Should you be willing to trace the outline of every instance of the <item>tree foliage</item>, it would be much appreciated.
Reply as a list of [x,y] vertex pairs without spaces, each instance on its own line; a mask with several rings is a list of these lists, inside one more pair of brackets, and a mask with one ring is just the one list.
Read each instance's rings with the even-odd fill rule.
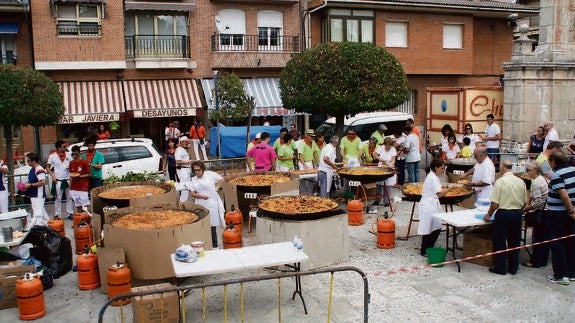
[[407,78],[399,61],[384,49],[369,43],[333,42],[320,44],[294,56],[286,65],[281,74],[280,81],[281,96],[284,107],[301,112],[329,114],[336,117],[337,131],[340,135],[343,130],[343,116],[364,112],[392,109],[406,101],[408,97]]
[[5,128],[25,126],[43,126],[52,125],[58,122],[64,113],[63,99],[58,87],[52,80],[43,74],[30,68],[19,68],[13,65],[0,65],[0,116],[1,114],[0,123]]
[[217,76],[217,81],[212,92],[212,104],[217,107],[215,110],[211,110],[209,115],[212,120],[218,119],[222,122],[242,121],[250,118],[255,104],[254,98],[245,94],[242,82],[240,80],[235,74],[226,72],[219,72]]

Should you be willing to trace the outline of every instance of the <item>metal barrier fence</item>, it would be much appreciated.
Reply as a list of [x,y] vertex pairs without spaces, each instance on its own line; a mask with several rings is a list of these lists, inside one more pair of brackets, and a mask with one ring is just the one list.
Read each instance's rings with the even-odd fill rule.
[[[161,295],[172,292],[177,292],[180,299],[179,305],[180,309],[180,322],[186,322],[185,299],[187,293],[193,290],[202,289],[202,320],[206,322],[206,310],[205,289],[208,287],[224,286],[224,322],[228,322],[227,309],[227,285],[240,284],[240,308],[242,323],[245,317],[244,296],[243,283],[278,279],[278,289],[280,289],[280,280],[287,278],[330,273],[330,283],[327,304],[327,322],[330,322],[331,318],[334,277],[334,272],[356,272],[361,276],[363,283],[363,322],[368,323],[368,315],[369,295],[367,275],[359,268],[352,266],[342,266],[340,267],[325,268],[313,270],[294,272],[286,272],[264,275],[206,282],[194,284],[178,286],[153,290],[135,292],[117,295],[107,301],[100,309],[98,319],[99,323],[103,322],[105,312],[110,305],[117,300],[136,297],[141,297],[149,295]],[[280,294],[278,291],[278,322],[281,322],[281,303]],[[124,317],[123,305],[120,309],[122,323],[130,317]],[[160,308],[164,306],[162,297]],[[292,300],[296,297],[294,292]],[[303,305],[305,309],[305,303]]]

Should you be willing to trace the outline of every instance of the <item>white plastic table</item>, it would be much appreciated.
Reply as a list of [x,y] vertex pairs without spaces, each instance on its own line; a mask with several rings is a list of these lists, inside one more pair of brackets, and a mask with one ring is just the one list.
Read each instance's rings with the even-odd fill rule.
[[[236,272],[280,265],[286,265],[298,272],[301,268],[300,263],[310,258],[302,251],[297,251],[292,242],[281,242],[240,248],[210,250],[205,252],[205,256],[198,258],[196,262],[189,263],[177,261],[174,254],[170,255],[175,275],[178,278],[184,278],[196,276],[226,273],[227,272]],[[304,311],[307,315],[307,309],[302,295],[301,280],[300,276],[295,276],[296,286],[292,299],[298,294],[304,307]]]
[[[490,225],[492,222],[485,222],[483,218],[487,212],[476,209],[467,209],[469,210],[464,210],[452,212],[437,213],[432,216],[442,221],[446,226],[446,248],[448,252],[451,251],[455,261],[457,258],[455,253],[457,236],[472,227]],[[452,227],[452,245],[450,248],[449,243],[450,227]],[[458,272],[460,272],[460,266],[459,262],[456,262],[458,268]],[[455,230],[458,226],[460,230]]]

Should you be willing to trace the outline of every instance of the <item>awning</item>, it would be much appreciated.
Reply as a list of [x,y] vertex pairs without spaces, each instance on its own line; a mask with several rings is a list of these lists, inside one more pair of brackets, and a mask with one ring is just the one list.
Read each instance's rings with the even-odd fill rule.
[[195,3],[185,2],[147,2],[133,1],[125,1],[125,10],[157,10],[180,11],[193,11],[195,8]]
[[192,116],[196,115],[196,109],[202,107],[197,87],[195,80],[189,79],[172,79],[170,80],[149,80],[127,81],[123,81],[126,100],[126,109],[133,112],[135,118],[174,117],[179,117]]
[[19,29],[19,25],[18,22],[0,22],[0,34],[17,34]]
[[59,82],[60,90],[62,94],[65,107],[65,116],[58,122],[62,124],[75,123],[82,123],[103,122],[118,121],[121,113],[125,113],[123,95],[120,81],[96,81],[92,82]]
[[102,14],[102,18],[105,18],[106,14],[106,0],[50,0],[50,6],[53,17],[57,17],[57,13],[56,6],[57,3],[85,3],[100,4],[101,6]]
[[[280,96],[279,83],[279,79],[275,78],[259,78],[255,79],[242,79],[244,90],[246,95],[254,97],[256,105],[253,112],[253,116],[280,116],[293,114],[290,110],[283,108]],[[211,99],[212,90],[214,83],[213,79],[202,79],[202,86],[209,109],[214,109],[213,103]]]

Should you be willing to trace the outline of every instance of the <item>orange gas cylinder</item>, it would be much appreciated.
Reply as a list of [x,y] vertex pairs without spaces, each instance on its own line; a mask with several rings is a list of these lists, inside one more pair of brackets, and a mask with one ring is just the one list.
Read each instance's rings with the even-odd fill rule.
[[83,220],[81,220],[78,225],[74,227],[74,231],[76,251],[77,254],[81,254],[86,246],[91,246],[93,242],[92,229],[92,225],[88,224]]
[[62,219],[56,216],[52,219],[48,220],[47,224],[50,227],[60,234],[63,237],[65,237],[65,232],[64,223]]
[[21,320],[34,320],[46,315],[42,281],[35,275],[28,273],[23,277],[16,280],[16,290],[17,304],[19,312],[19,316]]
[[233,222],[229,222],[227,227],[224,231],[222,241],[223,239],[223,248],[226,249],[236,248],[240,248],[243,246],[242,239],[242,235],[234,226]]
[[391,249],[395,247],[395,222],[391,219],[387,218],[389,217],[386,211],[383,217],[384,218],[378,217],[377,222],[377,247],[385,249]]
[[[110,299],[117,295],[131,292],[131,272],[126,263],[121,263],[117,262],[116,264],[111,266],[107,272],[107,276],[108,298]],[[130,297],[117,300],[111,303],[113,306],[117,306],[129,304],[131,301]]]
[[91,218],[89,214],[84,212],[85,213],[75,213],[73,219],[73,228],[74,228],[79,225],[82,220],[84,220],[86,224],[91,224]]
[[231,222],[233,223],[235,228],[242,234],[243,230],[243,218],[242,213],[238,210],[235,209],[234,205],[231,206],[231,211],[227,212],[224,217],[225,223],[229,223]]
[[348,224],[354,226],[362,225],[364,223],[363,214],[363,204],[361,200],[349,200],[347,205],[348,215]]
[[97,254],[91,253],[89,247],[86,247],[83,254],[77,257],[77,262],[78,284],[80,290],[91,290],[97,288],[101,286],[99,272]]

